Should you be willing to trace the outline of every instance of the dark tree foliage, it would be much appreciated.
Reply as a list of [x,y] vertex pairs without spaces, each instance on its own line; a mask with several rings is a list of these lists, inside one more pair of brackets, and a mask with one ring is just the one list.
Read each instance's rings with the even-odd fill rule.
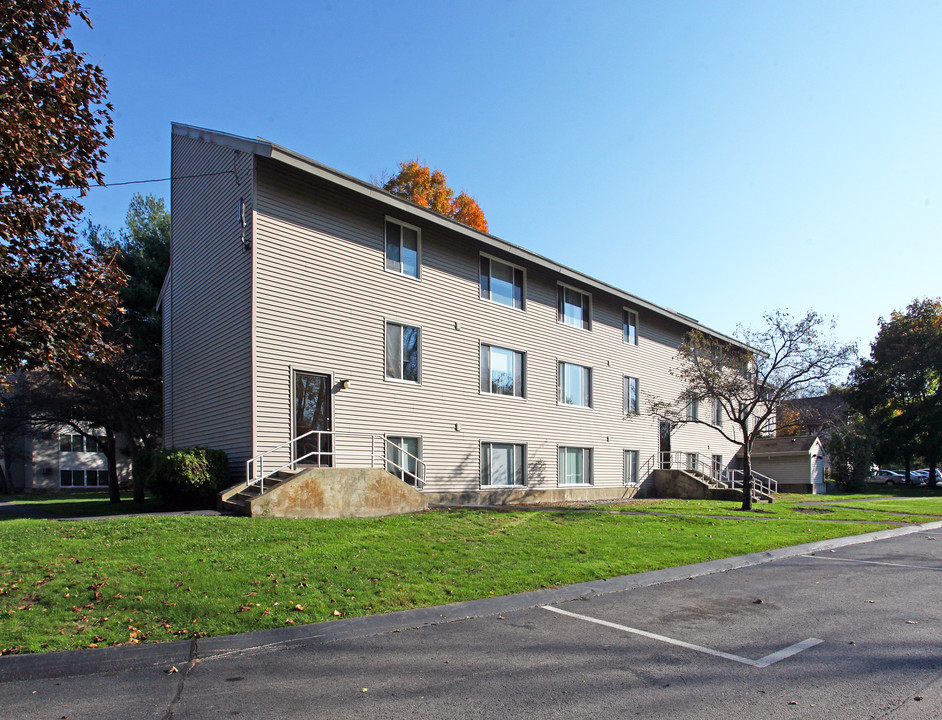
[[0,384],[16,370],[44,369],[64,379],[75,377],[79,365],[90,355],[106,357],[112,349],[104,336],[105,318],[113,314],[122,273],[105,259],[81,249],[76,228],[83,208],[74,191],[58,191],[55,187],[76,187],[82,197],[93,183],[101,184],[106,141],[112,137],[111,105],[106,102],[106,81],[101,69],[76,51],[66,34],[74,16],[91,25],[80,4],[61,0],[7,0],[0,4],[0,235]]
[[[80,372],[70,385],[59,382],[45,373],[29,377],[33,420],[51,427],[64,423],[72,424],[77,433],[82,431],[80,420],[104,430],[113,479],[116,466],[115,441],[120,436],[126,444],[121,448],[133,459],[139,451],[155,449],[161,442],[161,326],[156,307],[163,280],[169,267],[170,217],[161,198],[135,195],[128,210],[125,228],[118,237],[104,227],[88,224],[86,240],[98,256],[109,257],[129,281],[117,289],[123,309],[108,320],[102,337],[117,350],[107,361],[88,356],[79,365]],[[134,500],[143,502],[144,487],[135,477]],[[116,484],[112,489],[112,501],[120,499]]]
[[871,419],[877,434],[877,458],[883,461],[901,460],[905,463],[907,483],[913,457],[923,457],[931,469],[929,483],[936,484],[935,473],[942,449],[942,304],[938,299],[914,300],[904,312],[894,311],[887,321],[880,317],[877,336],[871,344],[870,358],[864,359],[852,373],[847,395],[849,403],[859,412]]

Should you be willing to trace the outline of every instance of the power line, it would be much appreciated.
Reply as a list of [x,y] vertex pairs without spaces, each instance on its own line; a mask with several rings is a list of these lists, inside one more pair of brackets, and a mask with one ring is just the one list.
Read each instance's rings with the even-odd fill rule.
[[[162,182],[183,179],[187,179],[218,176],[234,173],[234,170],[227,170],[218,172],[187,175],[153,179],[137,180],[97,184],[90,185],[88,189],[99,188],[106,188],[129,185]],[[82,189],[74,186],[58,186],[49,189],[52,191],[77,190]],[[12,190],[3,190],[0,195],[7,195],[12,194]]]

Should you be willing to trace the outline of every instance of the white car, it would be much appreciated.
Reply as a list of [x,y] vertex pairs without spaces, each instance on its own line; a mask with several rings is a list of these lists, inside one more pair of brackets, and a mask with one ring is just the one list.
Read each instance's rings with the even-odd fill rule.
[[[928,482],[929,474],[929,468],[923,468],[915,471],[913,474],[918,474],[923,481]],[[942,483],[942,470],[936,467],[936,483]]]
[[[885,483],[890,485],[901,484],[905,484],[905,474],[900,472],[889,470],[878,470],[870,481],[877,483]],[[915,478],[913,475],[913,479],[915,482]]]

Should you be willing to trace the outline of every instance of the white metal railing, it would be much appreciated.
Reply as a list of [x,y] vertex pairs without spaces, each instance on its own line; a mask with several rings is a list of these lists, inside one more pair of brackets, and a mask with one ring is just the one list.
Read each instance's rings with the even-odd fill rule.
[[[689,453],[682,451],[660,452],[650,457],[645,465],[649,472],[654,469],[681,469],[697,473],[712,487],[742,490],[744,485],[744,474],[742,470],[725,468],[716,468],[711,461],[702,460],[699,453]],[[754,470],[752,472],[754,494],[769,495],[777,492],[777,481]]]
[[[250,487],[258,484],[260,493],[265,493],[265,481],[283,470],[296,470],[298,466],[335,467],[339,461],[347,467],[383,467],[404,481],[421,489],[425,485],[426,463],[399,445],[391,442],[384,436],[375,434],[312,430],[268,450],[246,461],[246,484]],[[393,460],[387,451],[388,446],[395,448],[402,464]],[[291,459],[287,462],[283,462],[284,451]]]
[[[771,496],[771,494],[778,492],[777,487],[777,481],[763,474],[753,470],[752,473],[754,494]],[[744,484],[744,474],[742,470],[736,469],[724,471],[724,474],[728,474],[727,487],[742,489]]]

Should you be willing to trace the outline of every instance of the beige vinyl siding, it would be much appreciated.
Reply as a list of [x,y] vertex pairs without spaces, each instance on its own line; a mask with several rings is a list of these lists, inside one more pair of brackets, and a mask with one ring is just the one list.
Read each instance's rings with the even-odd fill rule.
[[171,400],[166,407],[168,419],[165,443],[169,446],[205,445],[226,451],[234,474],[241,475],[252,447],[251,362],[251,253],[244,251],[238,201],[243,198],[246,204],[245,238],[251,241],[253,192],[253,154],[181,134],[175,127],[172,144],[172,271],[167,295],[172,299],[165,309],[165,347],[169,347],[165,375]]
[[811,483],[811,475],[812,461],[810,455],[794,455],[767,458],[757,457],[752,457],[752,466],[755,471],[772,478],[781,484],[804,483]]
[[[171,345],[172,330],[171,323],[172,315],[171,308],[172,302],[168,279],[160,303],[162,330],[162,347],[161,352],[162,358],[163,384],[164,388],[173,388],[172,376]],[[168,391],[162,393],[163,411],[163,434],[166,444],[171,445],[173,433],[173,393]]]
[[[592,292],[592,331],[557,323],[557,274],[487,248],[487,254],[526,268],[526,311],[481,299],[478,281],[480,244],[416,215],[391,211],[381,203],[265,159],[259,159],[255,234],[256,274],[256,453],[289,440],[291,429],[291,369],[330,374],[335,382],[350,379],[351,388],[333,393],[335,430],[376,433],[421,437],[429,490],[458,492],[479,487],[481,441],[527,444],[528,486],[556,488],[558,446],[593,447],[595,487],[622,485],[624,449],[638,449],[643,481],[646,460],[657,452],[658,422],[646,413],[649,395],[673,396],[681,390],[668,372],[686,326],[639,308],[639,345],[622,342],[622,299]],[[526,399],[487,395],[479,392],[481,342],[526,352]],[[388,381],[384,371],[384,327],[387,320],[421,327],[421,384]],[[421,230],[421,281],[384,271],[384,222],[387,215],[416,226]],[[557,363],[562,360],[592,367],[592,409],[557,404]],[[674,435],[673,450],[732,456],[737,448],[709,428],[683,427]],[[640,379],[641,416],[625,419],[622,410],[622,379],[626,374]]]

